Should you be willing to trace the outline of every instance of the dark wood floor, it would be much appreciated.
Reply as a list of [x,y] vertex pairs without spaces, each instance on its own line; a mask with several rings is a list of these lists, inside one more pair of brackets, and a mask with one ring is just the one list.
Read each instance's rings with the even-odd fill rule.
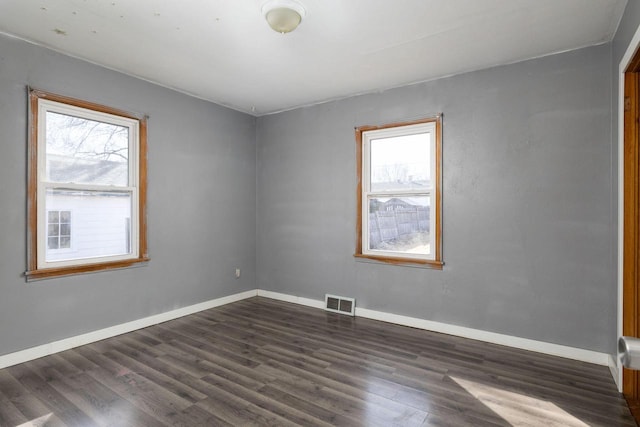
[[480,425],[635,426],[624,399],[617,393],[608,368],[360,318],[355,318],[262,298],[253,298],[12,367],[0,370],[0,426],[32,425],[71,426],[189,426],[292,425],[451,426]]

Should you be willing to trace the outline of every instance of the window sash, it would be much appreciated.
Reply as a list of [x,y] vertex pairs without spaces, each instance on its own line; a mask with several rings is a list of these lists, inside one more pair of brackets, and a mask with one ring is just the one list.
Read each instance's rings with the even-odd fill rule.
[[[66,267],[86,264],[90,259],[94,262],[103,262],[118,261],[138,258],[137,232],[139,224],[138,219],[138,152],[137,143],[139,134],[137,121],[78,107],[72,107],[68,105],[53,101],[40,99],[38,103],[38,136],[37,140],[38,158],[38,194],[37,233],[38,244],[37,265],[38,269],[43,269],[55,267]],[[65,190],[121,192],[130,194],[132,210],[131,237],[133,243],[131,253],[118,255],[90,257],[82,257],[60,261],[46,261],[46,250],[47,223],[46,212],[46,196],[47,190]],[[52,112],[120,126],[128,128],[128,157],[127,161],[129,186],[85,184],[51,182],[46,180],[47,141],[46,112]]]
[[[429,196],[431,208],[435,206],[430,187],[428,192],[423,189],[408,189],[404,190],[392,189],[385,191],[371,191],[371,176],[372,142],[378,139],[407,136],[417,134],[429,134],[430,168],[432,176],[436,169],[435,146],[435,123],[429,123],[412,125],[365,132],[363,136],[364,150],[364,164],[365,176],[363,194],[362,219],[363,223],[362,244],[362,250],[363,254],[391,257],[400,257],[415,259],[433,260],[435,256],[434,250],[435,246],[435,215],[430,215],[430,230],[429,237],[430,249],[429,254],[413,253],[405,251],[393,251],[378,249],[372,249],[370,244],[371,228],[369,213],[369,201],[376,197],[390,198],[394,197]],[[430,182],[434,182],[431,175]]]
[[435,207],[435,192],[431,191],[427,192],[423,191],[419,193],[415,192],[407,193],[395,192],[397,193],[368,193],[363,197],[362,216],[363,225],[362,226],[362,250],[363,254],[387,257],[399,257],[415,259],[424,259],[431,260],[435,259],[435,246],[436,242],[435,235],[435,215],[431,214],[429,220],[429,241],[430,255],[420,254],[416,254],[404,251],[391,251],[380,249],[370,249],[371,225],[369,219],[369,200],[376,198],[394,198],[413,197],[420,196],[429,198],[429,207]]
[[[129,238],[133,245],[128,247],[132,253],[125,253],[114,255],[89,255],[85,256],[79,255],[75,257],[62,260],[47,260],[47,246],[41,242],[46,242],[47,234],[47,215],[46,196],[47,190],[72,191],[85,191],[88,193],[97,193],[102,192],[110,194],[120,194],[128,196],[130,200],[131,210],[127,217],[135,219],[135,215],[137,203],[137,192],[135,188],[128,190],[120,187],[82,186],[74,186],[74,188],[69,188],[69,184],[64,186],[46,186],[42,192],[43,194],[41,203],[44,208],[40,210],[38,220],[40,245],[38,246],[39,268],[64,267],[87,264],[89,262],[104,262],[134,259],[138,257],[138,236],[129,229]],[[81,225],[76,220],[76,229]],[[137,221],[130,222],[137,224]],[[72,230],[72,236],[75,234]]]

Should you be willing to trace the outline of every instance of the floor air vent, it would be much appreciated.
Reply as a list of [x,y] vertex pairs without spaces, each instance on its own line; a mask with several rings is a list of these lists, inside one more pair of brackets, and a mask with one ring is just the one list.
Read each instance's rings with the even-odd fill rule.
[[355,315],[355,299],[353,298],[344,297],[327,294],[325,296],[325,310],[333,312],[345,314],[353,316]]

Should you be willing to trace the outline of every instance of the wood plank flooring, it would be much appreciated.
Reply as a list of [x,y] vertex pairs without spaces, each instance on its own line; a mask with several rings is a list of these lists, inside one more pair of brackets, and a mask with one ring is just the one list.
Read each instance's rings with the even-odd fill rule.
[[37,426],[323,426],[497,426],[520,425],[543,426],[635,426],[624,399],[616,390],[608,368],[360,318],[353,318],[320,310],[256,297],[8,368],[0,370],[0,426],[32,425]]

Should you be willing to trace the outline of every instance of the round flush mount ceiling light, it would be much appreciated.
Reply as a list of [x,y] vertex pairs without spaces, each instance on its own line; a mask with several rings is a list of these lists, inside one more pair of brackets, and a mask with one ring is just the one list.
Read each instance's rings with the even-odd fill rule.
[[268,0],[262,7],[262,13],[271,28],[276,31],[283,34],[290,32],[296,29],[306,15],[306,11],[302,5],[296,1],[292,0]]

